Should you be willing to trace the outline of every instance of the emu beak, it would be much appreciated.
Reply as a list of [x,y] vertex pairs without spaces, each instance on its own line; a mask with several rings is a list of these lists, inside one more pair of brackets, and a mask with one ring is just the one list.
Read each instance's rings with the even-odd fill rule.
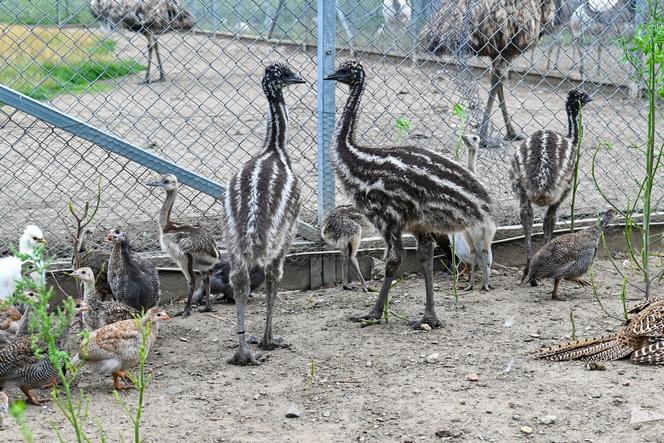
[[294,84],[303,84],[307,82],[302,78],[302,77],[297,74],[294,74],[293,76],[287,79],[287,82],[289,85]]
[[464,135],[461,136],[464,141],[467,145],[472,145],[472,141],[471,140],[468,136],[464,134]]
[[336,81],[344,79],[342,78],[344,77],[337,72],[334,72],[334,73],[327,75],[329,76],[324,77],[324,80],[329,80]]
[[154,181],[150,182],[146,182],[145,184],[146,186],[157,187],[161,186],[161,182],[159,181]]

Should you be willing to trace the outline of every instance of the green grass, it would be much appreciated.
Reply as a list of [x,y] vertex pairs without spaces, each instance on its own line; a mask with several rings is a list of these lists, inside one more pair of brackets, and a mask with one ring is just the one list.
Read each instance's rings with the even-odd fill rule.
[[111,90],[114,86],[112,82],[103,82],[107,80],[117,79],[143,71],[145,67],[134,60],[116,56],[116,41],[100,37],[95,31],[80,29],[61,29],[50,27],[31,27],[16,25],[0,26],[0,57],[8,61],[0,66],[0,83],[5,84],[32,98],[40,100],[49,100],[61,94],[68,93],[76,94]]

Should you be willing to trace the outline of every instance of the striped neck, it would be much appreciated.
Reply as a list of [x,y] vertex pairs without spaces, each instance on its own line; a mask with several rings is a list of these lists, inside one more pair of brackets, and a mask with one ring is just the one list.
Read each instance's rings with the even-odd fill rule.
[[567,109],[568,127],[568,131],[567,138],[572,138],[572,144],[576,146],[578,142],[579,138],[578,129],[578,121],[579,111],[578,107],[574,107],[568,106]]
[[337,135],[337,147],[343,149],[355,144],[355,125],[359,111],[359,107],[362,95],[364,91],[364,80],[362,80],[350,87],[349,95],[339,124]]
[[288,139],[288,112],[281,89],[273,90],[265,89],[266,94],[268,101],[268,115],[267,130],[264,145],[265,151],[276,151],[286,164],[290,165],[290,161],[286,150]]

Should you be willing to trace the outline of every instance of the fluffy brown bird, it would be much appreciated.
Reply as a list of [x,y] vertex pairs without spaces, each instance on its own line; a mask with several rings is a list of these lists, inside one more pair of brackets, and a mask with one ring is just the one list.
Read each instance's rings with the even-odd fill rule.
[[608,210],[598,224],[577,232],[556,237],[545,245],[535,254],[521,283],[534,282],[540,279],[547,278],[555,279],[551,298],[559,300],[565,300],[565,298],[558,295],[558,287],[561,279],[576,282],[582,286],[588,286],[590,283],[580,278],[587,272],[594,260],[601,235],[616,214],[613,210]]
[[108,325],[94,331],[90,335],[88,341],[82,344],[79,351],[73,359],[74,364],[81,362],[92,367],[95,371],[106,374],[110,373],[113,377],[115,389],[120,390],[131,388],[121,383],[122,378],[127,378],[126,369],[133,367],[139,363],[139,354],[142,342],[141,327],[150,327],[150,332],[147,343],[148,351],[157,339],[159,322],[171,319],[162,307],[153,307],[147,311],[142,320],[125,320]]
[[120,302],[110,301],[102,301],[96,292],[95,276],[91,268],[86,267],[75,270],[71,275],[81,281],[84,287],[84,300],[90,306],[90,311],[83,315],[83,322],[89,328],[94,330],[119,321],[132,319],[140,313],[137,310]]
[[658,298],[642,303],[628,312],[634,316],[624,322],[616,334],[571,342],[551,347],[543,348],[534,353],[534,358],[556,361],[581,360],[586,361],[611,361],[629,357],[634,364],[660,365],[664,364],[664,298]]

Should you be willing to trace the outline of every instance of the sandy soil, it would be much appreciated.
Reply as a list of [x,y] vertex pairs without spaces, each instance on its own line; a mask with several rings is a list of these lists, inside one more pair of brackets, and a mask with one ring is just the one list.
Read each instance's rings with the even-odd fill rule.
[[[445,326],[432,332],[411,331],[403,321],[393,315],[388,323],[364,328],[345,320],[348,315],[370,309],[374,296],[332,288],[306,292],[282,292],[276,307],[276,331],[292,343],[292,349],[267,352],[265,362],[260,367],[236,367],[226,363],[236,342],[233,306],[217,304],[215,317],[203,313],[165,323],[148,365],[155,378],[147,393],[143,431],[147,442],[295,441],[664,441],[664,421],[630,424],[633,410],[653,409],[660,413],[664,383],[657,368],[635,366],[625,361],[607,363],[605,371],[588,371],[582,363],[549,363],[532,360],[525,354],[547,344],[569,339],[571,333],[570,310],[574,311],[578,337],[601,335],[615,329],[619,322],[604,315],[590,290],[562,284],[569,301],[553,301],[549,299],[550,282],[536,288],[517,288],[517,271],[503,271],[492,280],[497,289],[488,294],[477,292],[463,294],[457,303],[449,292],[449,277],[436,275],[437,310]],[[85,372],[78,385],[91,397],[91,416],[102,423],[110,442],[130,438],[130,423],[111,393],[111,379]],[[423,308],[423,283],[419,276],[413,274],[393,289],[393,312],[410,319],[421,315]],[[28,408],[28,420],[38,442],[55,441],[51,423],[68,435],[62,415],[50,406]],[[622,312],[619,298],[620,282],[605,262],[596,263],[598,289],[604,306],[614,315]],[[265,298],[258,292],[248,306],[248,331],[258,336],[262,333]],[[12,419],[0,434],[0,442],[21,441]],[[301,413],[299,418],[284,417],[291,404]],[[123,401],[134,403],[135,392],[120,395]],[[478,373],[479,381],[467,381],[468,373]],[[524,425],[533,429],[530,435],[521,430]],[[309,376],[312,363],[316,366],[315,376]],[[21,394],[11,389],[12,398]]]

